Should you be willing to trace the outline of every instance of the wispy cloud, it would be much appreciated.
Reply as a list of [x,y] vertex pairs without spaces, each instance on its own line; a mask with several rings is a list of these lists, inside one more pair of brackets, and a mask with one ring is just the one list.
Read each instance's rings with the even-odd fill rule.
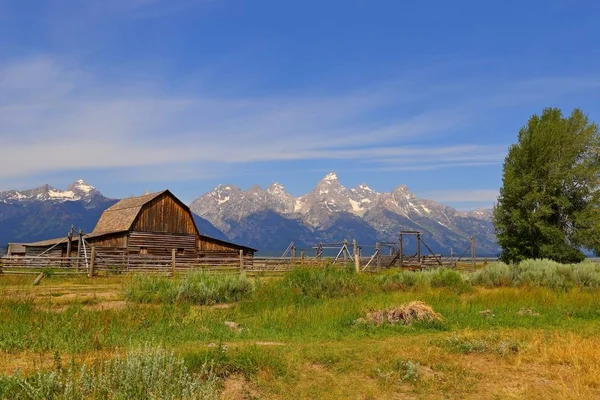
[[[424,86],[422,82],[393,82],[396,86],[429,93],[436,107],[428,106],[429,100],[421,98],[424,107],[412,112],[403,111],[403,106],[411,97],[411,90],[399,91],[390,90],[391,84],[358,89],[353,93],[318,95],[248,97],[174,91],[143,81],[127,81],[108,84],[78,65],[66,64],[52,56],[17,61],[0,69],[0,130],[3,165],[0,171],[0,179],[8,180],[47,172],[88,169],[126,169],[138,180],[160,180],[191,175],[213,177],[214,173],[196,174],[202,168],[218,169],[228,164],[298,160],[356,160],[366,168],[414,171],[458,167],[501,164],[507,145],[485,145],[455,140],[453,144],[422,144],[427,139],[451,135],[474,124],[489,105],[480,100],[475,106],[468,98],[444,104],[434,100],[437,85]],[[494,104],[504,91],[489,94],[489,101]],[[373,118],[382,109],[389,110],[384,118]],[[140,1],[129,3],[143,5],[160,2]],[[572,86],[567,79],[565,84],[570,91]]]
[[434,199],[437,201],[449,203],[495,203],[499,194],[498,189],[468,189],[466,190],[445,190],[429,191],[422,193],[423,197]]

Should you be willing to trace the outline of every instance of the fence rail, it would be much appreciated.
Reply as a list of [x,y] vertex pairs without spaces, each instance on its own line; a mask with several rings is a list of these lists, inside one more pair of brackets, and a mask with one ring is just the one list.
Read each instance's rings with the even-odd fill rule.
[[[284,273],[297,266],[312,267],[322,267],[332,262],[331,258],[313,257],[280,257],[257,257],[247,256],[242,253],[226,252],[205,253],[194,257],[178,255],[175,248],[170,256],[162,256],[135,254],[128,254],[122,251],[109,251],[92,248],[87,254],[76,257],[41,256],[31,257],[8,256],[0,258],[0,273],[11,274],[37,274],[48,269],[57,274],[86,274],[90,277],[102,274],[144,273],[171,274],[184,273],[191,270],[215,273],[233,274],[244,272],[251,275],[255,274]],[[434,255],[421,257],[420,261],[412,257],[405,257],[403,266],[410,269],[444,267],[451,267],[463,271],[471,270],[475,267],[468,263],[457,263]],[[382,256],[374,261],[373,257],[357,257],[338,261],[338,263],[344,262],[358,271],[371,271],[386,268],[393,256]]]

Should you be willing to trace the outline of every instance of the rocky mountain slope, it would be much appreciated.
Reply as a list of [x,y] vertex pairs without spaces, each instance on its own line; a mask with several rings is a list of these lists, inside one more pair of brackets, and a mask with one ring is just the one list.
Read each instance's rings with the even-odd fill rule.
[[458,211],[451,207],[417,197],[405,186],[400,186],[388,193],[378,193],[364,183],[350,190],[341,185],[335,173],[329,173],[321,180],[311,192],[297,198],[289,194],[281,184],[275,183],[265,190],[255,185],[245,191],[232,185],[220,185],[192,202],[191,209],[224,232],[231,240],[243,242],[261,249],[283,249],[293,240],[298,246],[309,247],[316,243],[355,239],[362,244],[373,244],[377,241],[397,241],[400,230],[420,230],[424,239],[433,251],[448,254],[451,249],[456,253],[462,252],[469,244],[470,235],[475,235],[478,245],[478,251],[482,254],[494,254],[498,252],[490,210],[478,210],[468,213]]
[[[104,197],[97,189],[82,180],[78,180],[69,186],[65,191],[46,185],[33,189],[21,191],[12,190],[0,192],[0,247],[4,247],[9,242],[31,242],[66,235],[71,225],[86,232],[91,232],[103,211],[119,200]],[[196,215],[195,220],[201,233],[220,239],[227,240],[226,236],[206,220]]]

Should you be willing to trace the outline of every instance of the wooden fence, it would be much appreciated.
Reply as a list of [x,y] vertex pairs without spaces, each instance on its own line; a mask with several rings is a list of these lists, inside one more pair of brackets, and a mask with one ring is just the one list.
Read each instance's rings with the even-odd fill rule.
[[[173,275],[193,270],[204,271],[208,273],[221,273],[274,274],[284,273],[297,266],[312,267],[321,267],[331,264],[332,259],[317,257],[258,257],[247,256],[241,252],[217,252],[205,253],[194,257],[178,255],[177,250],[173,249],[170,256],[128,254],[121,250],[97,249],[93,247],[80,257],[37,256],[33,257],[0,257],[0,273],[9,274],[38,274],[43,271],[51,271],[55,274],[81,274],[90,277],[101,275],[131,273],[153,273]],[[415,269],[442,267],[456,268],[465,271],[474,269],[469,262],[459,265],[453,264],[447,260],[440,265],[436,256],[422,256],[421,263],[407,256],[404,261],[404,268]],[[359,272],[369,272],[388,267],[392,256],[383,256],[375,262],[371,256],[344,260],[350,268],[354,268]],[[341,259],[336,264],[343,264]]]
[[85,274],[91,277],[102,274],[143,273],[175,274],[192,270],[200,270],[212,273],[239,273],[244,271],[253,272],[253,257],[244,255],[242,251],[238,253],[216,252],[202,255],[198,257],[181,256],[177,254],[177,250],[173,249],[170,256],[160,256],[133,254],[128,254],[119,251],[98,253],[93,246],[89,254],[78,257],[39,256],[35,257],[4,257],[0,259],[0,273],[11,274],[38,274],[43,271],[51,271],[55,274]]

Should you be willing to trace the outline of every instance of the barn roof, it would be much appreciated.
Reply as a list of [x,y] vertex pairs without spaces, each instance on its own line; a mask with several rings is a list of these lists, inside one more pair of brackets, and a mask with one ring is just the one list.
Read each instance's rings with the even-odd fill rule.
[[158,197],[164,193],[168,192],[168,189],[163,191],[136,197],[124,198],[104,211],[96,225],[92,233],[97,234],[97,233],[116,232],[130,230],[133,224],[142,207],[146,204]]

